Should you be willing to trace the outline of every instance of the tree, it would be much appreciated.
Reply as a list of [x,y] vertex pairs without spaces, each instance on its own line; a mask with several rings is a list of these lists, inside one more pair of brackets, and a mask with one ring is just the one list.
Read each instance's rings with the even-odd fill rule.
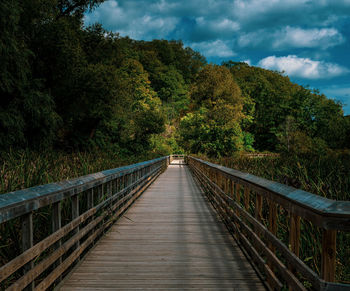
[[0,56],[1,60],[0,67],[0,93],[1,97],[0,104],[0,149],[6,149],[11,146],[18,147],[32,146],[37,147],[50,146],[55,138],[55,131],[60,121],[60,119],[55,111],[54,103],[51,96],[44,90],[42,82],[33,76],[31,68],[31,63],[33,58],[33,54],[26,43],[26,38],[20,25],[22,16],[25,12],[19,2],[15,1],[4,0],[0,4]]
[[235,151],[242,150],[244,146],[243,133],[240,126],[241,122],[245,117],[242,111],[244,99],[238,86],[227,68],[214,65],[207,65],[198,75],[198,77],[191,90],[191,97],[193,101],[193,113],[188,114],[182,118],[180,125],[181,142],[185,149],[194,153],[202,152],[212,156],[228,155]]
[[260,150],[277,150],[281,139],[284,134],[281,124],[288,122],[288,118],[292,117],[297,126],[299,131],[312,139],[324,140],[329,147],[334,148],[338,148],[344,145],[344,139],[346,129],[341,104],[327,98],[318,92],[293,83],[285,76],[278,72],[271,71],[256,67],[252,67],[244,63],[230,61],[222,64],[229,69],[242,91],[242,95],[247,97],[254,103],[253,117],[252,122],[243,125],[243,129],[254,134],[255,140],[255,147]]

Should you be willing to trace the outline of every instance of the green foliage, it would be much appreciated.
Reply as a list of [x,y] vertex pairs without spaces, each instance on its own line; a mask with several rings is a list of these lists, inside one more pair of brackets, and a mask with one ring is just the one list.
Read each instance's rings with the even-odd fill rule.
[[[180,127],[181,143],[185,150],[194,153],[205,153],[210,156],[215,156],[228,155],[236,151],[242,150],[245,144],[244,139],[245,139],[240,125],[245,116],[242,111],[243,107],[244,99],[241,95],[241,91],[229,72],[225,67],[208,65],[199,73],[197,78],[191,89],[191,95],[193,112],[191,112],[181,119]],[[248,137],[246,147],[252,147]]]
[[297,125],[299,134],[295,138],[301,140],[304,138],[308,139],[311,147],[313,143],[319,144],[325,141],[326,146],[334,149],[339,148],[343,148],[346,144],[346,132],[349,127],[345,122],[342,109],[341,104],[332,100],[328,99],[323,95],[298,85],[291,83],[288,77],[283,76],[279,73],[255,67],[251,67],[244,63],[239,63],[230,61],[222,64],[228,67],[241,89],[243,95],[256,105],[251,104],[244,109],[252,113],[253,117],[250,123],[243,124],[243,128],[255,136],[255,148],[262,150],[276,150],[281,149],[280,142],[284,132],[283,126],[291,116]]
[[26,37],[21,30],[21,17],[23,12],[23,8],[19,2],[6,0],[1,2],[0,11],[0,54],[1,58],[0,71],[0,94],[2,97],[0,103],[0,148],[7,148],[10,146],[27,146],[46,147],[50,145],[55,137],[55,131],[60,121],[59,117],[54,110],[54,103],[51,96],[45,91],[40,81],[33,76],[30,65],[32,58],[32,53],[25,42]]
[[[0,151],[10,148],[32,148],[87,149],[92,146],[115,149],[119,152],[137,153],[150,151],[155,152],[185,151],[206,153],[211,156],[226,156],[238,151],[270,150],[293,153],[323,153],[329,149],[350,147],[350,120],[343,116],[341,105],[316,91],[291,83],[289,79],[281,74],[237,62],[229,61],[220,66],[206,64],[204,57],[190,48],[186,48],[181,41],[154,40],[150,41],[136,41],[105,30],[100,24],[83,27],[83,13],[98,6],[102,1],[52,0],[40,0],[16,1],[5,0],[0,3],[0,53],[2,61],[0,65]],[[294,121],[295,129],[288,129],[289,118]]]

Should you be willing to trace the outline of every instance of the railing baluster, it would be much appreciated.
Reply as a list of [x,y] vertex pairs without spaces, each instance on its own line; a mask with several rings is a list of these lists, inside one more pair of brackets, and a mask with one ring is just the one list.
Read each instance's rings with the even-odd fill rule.
[[[33,245],[33,213],[31,212],[26,214],[21,217],[22,231],[22,251],[24,251],[32,247]],[[23,269],[24,269],[24,274],[31,270],[32,269],[34,265],[33,260],[32,260],[26,264]],[[27,286],[24,290],[29,291],[34,290],[34,281]]]
[[92,208],[94,204],[94,189],[92,188],[88,190],[87,193],[87,208],[88,210]]
[[[52,231],[53,233],[60,229],[62,225],[61,212],[61,201],[54,203],[52,209]],[[60,257],[53,265],[53,267],[54,269],[59,266],[62,262],[62,257]],[[62,241],[60,238],[54,245],[54,249],[56,249],[60,247],[62,243]],[[56,281],[57,283],[61,281],[62,277],[60,276]]]
[[[79,194],[75,194],[71,199],[72,213],[72,220],[73,220],[79,216]],[[72,232],[73,234],[74,235],[78,233],[80,228],[78,225]],[[74,250],[79,247],[80,243],[79,240],[73,247],[72,249]],[[79,258],[76,260],[79,261]]]
[[298,216],[292,213],[290,213],[290,221],[289,232],[290,230],[289,237],[289,242],[291,251],[297,256],[299,257],[300,243],[300,216]]
[[334,282],[335,280],[336,262],[336,230],[328,230],[324,229],[323,231],[322,238],[322,255],[321,253],[322,258],[321,265],[322,263],[321,271],[321,275],[323,279],[330,282]]
[[237,183],[236,184],[236,194],[235,192],[236,196],[236,201],[240,206],[241,201],[241,197],[240,193],[241,185]]
[[248,186],[246,184],[244,187],[244,204],[247,211],[249,211],[250,195],[250,190]]
[[233,180],[231,179],[230,194],[231,198],[234,198],[235,188],[235,184]]
[[[276,203],[270,200],[269,203],[269,217],[268,230],[274,235],[276,235],[277,231],[277,207]],[[269,240],[268,245],[269,249],[271,249],[274,254],[275,252],[275,248],[271,242]],[[270,261],[268,261],[268,265],[272,270],[273,268],[273,263]]]
[[258,192],[256,195],[255,212],[255,217],[258,221],[262,221],[262,211],[263,199],[262,194],[261,196]]

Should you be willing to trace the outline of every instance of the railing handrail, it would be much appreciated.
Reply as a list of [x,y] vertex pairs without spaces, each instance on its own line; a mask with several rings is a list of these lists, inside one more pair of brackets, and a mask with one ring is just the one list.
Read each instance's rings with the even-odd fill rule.
[[[291,212],[295,212],[300,216],[306,218],[322,228],[329,229],[350,230],[350,201],[342,201],[329,199],[309,192],[269,180],[233,169],[222,166],[190,156],[193,159],[205,164],[210,167],[218,170],[224,173],[240,180],[241,182],[249,184],[248,186],[258,187],[261,194],[270,194],[269,198],[277,202],[282,205],[288,203],[293,203],[294,208],[289,206]],[[312,217],[314,213],[318,217]],[[300,211],[301,208],[306,211]]]
[[[349,288],[348,284],[334,283],[336,275],[337,245],[337,232],[342,237],[340,232],[350,231],[350,202],[332,200],[311,193],[222,166],[189,156],[187,160],[190,168],[202,186],[206,195],[217,210],[229,229],[242,245],[258,268],[265,276],[268,286],[279,289],[283,287],[282,280],[293,290],[306,290],[303,284],[303,280],[309,281],[314,289],[321,290],[340,290]],[[321,270],[320,276],[306,265],[305,261],[299,257],[302,238],[301,232],[303,228],[313,232],[313,243],[320,252],[321,264],[313,269]],[[280,223],[282,223],[282,233],[279,232]],[[284,217],[281,222],[279,218],[281,213]],[[308,245],[313,251],[315,246]]]
[[168,156],[162,157],[134,164],[106,170],[67,180],[43,185],[40,185],[3,194],[0,195],[0,223],[2,223],[56,202],[62,200],[79,192],[85,191],[104,183],[124,175],[128,174],[166,159],[170,157]]
[[[65,181],[43,185],[0,195],[0,223],[8,223],[11,233],[19,236],[19,240],[13,239],[16,253],[5,259],[11,259],[7,263],[0,267],[0,289],[10,285],[8,290],[45,290],[62,279],[66,272],[73,267],[96,240],[102,236],[104,231],[110,227],[111,223],[120,217],[130,206],[169,165],[171,157],[165,156],[160,158],[96,173]],[[45,214],[45,219],[43,223],[44,230],[37,238],[33,237],[36,231],[34,228],[38,218],[37,214]],[[50,207],[40,212],[45,205]],[[21,254],[16,252],[21,248]],[[48,273],[43,273],[50,268]],[[42,260],[37,261],[38,256]],[[67,207],[64,212],[61,210]]]

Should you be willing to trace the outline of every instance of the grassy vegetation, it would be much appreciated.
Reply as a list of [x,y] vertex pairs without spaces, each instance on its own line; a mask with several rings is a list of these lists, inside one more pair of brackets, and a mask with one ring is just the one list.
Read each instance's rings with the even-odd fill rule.
[[150,153],[139,155],[130,155],[126,156],[117,154],[112,151],[107,151],[97,150],[81,152],[71,152],[73,153],[49,151],[43,153],[25,150],[19,151],[11,151],[4,153],[0,156],[0,194],[14,191],[31,187],[38,185],[61,181],[109,169],[131,164],[142,161],[148,160],[160,156],[156,153]]
[[[271,180],[286,184],[316,194],[332,199],[339,200],[350,200],[350,151],[329,151],[325,156],[309,155],[291,155],[283,154],[279,156],[258,157],[254,158],[243,155],[239,155],[227,158],[209,159],[203,156],[199,158],[205,159],[224,166],[253,174]],[[321,230],[302,218],[301,229],[301,239],[300,258],[310,267],[315,271],[320,274],[321,248]],[[337,232],[337,267],[336,278],[338,282],[350,283],[350,232]],[[278,231],[277,236],[288,246],[288,212],[280,206],[278,221]],[[267,220],[263,221],[267,226]],[[265,213],[267,216],[267,209]]]
[[350,200],[350,150],[342,151],[329,151],[325,156],[313,155],[292,155],[284,154],[274,157],[260,157],[256,158],[246,157],[242,154],[231,158],[220,158],[213,161],[231,168],[234,168],[244,172],[248,172],[252,174],[295,187],[330,199],[341,200]]

